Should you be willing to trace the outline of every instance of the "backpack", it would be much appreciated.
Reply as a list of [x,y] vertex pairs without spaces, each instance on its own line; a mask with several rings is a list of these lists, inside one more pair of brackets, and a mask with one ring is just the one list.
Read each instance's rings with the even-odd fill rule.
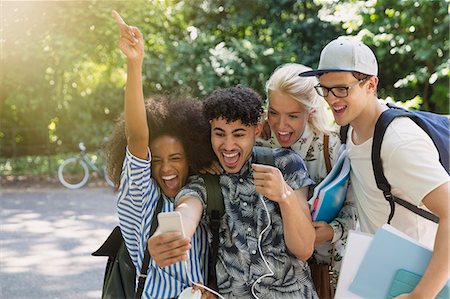
[[[147,248],[144,253],[143,261],[137,289],[135,291],[135,278],[136,272],[135,267],[130,257],[121,233],[120,227],[117,225],[101,247],[91,255],[96,256],[107,256],[108,260],[106,266],[102,290],[102,299],[117,298],[131,298],[140,299],[144,288],[149,264],[149,259],[150,255]],[[158,221],[156,215],[162,210],[163,200],[161,196],[156,206],[150,229],[150,237],[154,233],[158,225]]]
[[[391,194],[391,187],[384,175],[380,153],[382,141],[386,130],[390,123],[397,117],[407,117],[412,120],[430,136],[439,153],[440,162],[449,174],[450,135],[450,120],[445,116],[423,111],[410,111],[391,104],[387,104],[390,109],[385,110],[380,116],[376,123],[374,132],[371,157],[372,161],[372,166],[377,186],[383,193],[384,197],[390,203],[390,213],[387,223],[389,224],[395,212],[395,203],[399,204],[413,212],[423,217],[436,223],[439,223],[439,218],[435,215]],[[347,140],[347,136],[349,125],[341,127],[340,133],[341,143],[345,144]]]
[[[217,283],[216,270],[215,266],[217,261],[219,241],[219,230],[222,217],[225,209],[219,181],[220,176],[218,175],[204,174],[200,176],[204,179],[206,188],[208,202],[207,203],[207,214],[210,219],[209,224],[209,228],[212,234],[212,237],[208,262],[208,287],[218,291]],[[275,166],[272,149],[270,148],[256,146],[254,147],[256,154],[256,163]]]

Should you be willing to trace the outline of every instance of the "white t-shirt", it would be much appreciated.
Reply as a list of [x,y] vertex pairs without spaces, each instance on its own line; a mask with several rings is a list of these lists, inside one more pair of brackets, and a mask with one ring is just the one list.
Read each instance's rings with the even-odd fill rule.
[[[397,118],[387,128],[381,147],[381,157],[385,176],[392,187],[392,194],[426,210],[426,208],[422,203],[422,199],[433,190],[449,180],[449,176],[439,161],[439,154],[430,137],[409,118]],[[390,210],[389,204],[384,197],[382,191],[377,188],[373,172],[371,158],[372,138],[359,145],[354,145],[351,139],[352,129],[350,126],[347,140],[351,165],[351,187],[354,194],[362,231],[374,234],[377,229],[387,222]],[[431,248],[433,247],[437,228],[436,224],[396,204],[395,212],[391,225]],[[440,200],[448,200],[447,197]]]

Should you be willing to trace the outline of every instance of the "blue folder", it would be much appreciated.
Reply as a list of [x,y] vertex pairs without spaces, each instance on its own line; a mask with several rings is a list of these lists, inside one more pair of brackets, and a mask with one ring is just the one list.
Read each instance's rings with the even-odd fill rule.
[[350,172],[350,162],[345,145],[342,145],[339,151],[337,160],[336,160],[335,164],[329,174],[314,189],[313,195],[309,201],[311,208],[311,216],[313,221],[325,221],[328,223],[332,221],[337,215],[343,206],[346,196]]
[[[391,299],[401,294],[408,293],[412,292],[415,287],[421,279],[421,276],[415,273],[403,269],[399,269],[396,273],[393,280],[389,290],[387,298]],[[438,294],[434,299],[450,299],[450,286],[445,286]]]
[[[369,248],[360,265],[357,273],[352,283],[349,288],[350,291],[364,298],[387,298],[392,284],[399,269],[404,269],[420,275],[424,273],[432,254],[430,250],[407,239],[395,233],[385,229],[385,225],[377,231]],[[450,286],[450,281],[447,281],[447,287]]]

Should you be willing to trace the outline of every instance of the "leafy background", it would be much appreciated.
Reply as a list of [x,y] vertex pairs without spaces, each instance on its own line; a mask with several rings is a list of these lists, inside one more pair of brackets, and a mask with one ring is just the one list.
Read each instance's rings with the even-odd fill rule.
[[411,107],[447,114],[449,107],[449,0],[372,0],[368,1],[338,0],[293,1],[289,0],[195,0],[178,1],[169,0],[129,1],[0,1],[1,24],[0,53],[1,58],[0,85],[0,171],[7,172],[6,164],[22,156],[46,156],[77,151],[77,142],[84,141],[89,149],[96,149],[110,133],[116,119],[123,109],[123,90],[125,82],[125,60],[116,46],[117,32],[110,10],[117,9],[128,23],[140,27],[146,42],[146,53],[144,69],[144,91],[146,95],[163,92],[194,96],[200,99],[216,87],[225,87],[244,83],[264,95],[264,83],[276,66],[288,62],[298,62],[316,68],[321,50],[329,40],[346,35],[357,36],[372,48],[378,57],[380,69],[379,97],[404,102]]

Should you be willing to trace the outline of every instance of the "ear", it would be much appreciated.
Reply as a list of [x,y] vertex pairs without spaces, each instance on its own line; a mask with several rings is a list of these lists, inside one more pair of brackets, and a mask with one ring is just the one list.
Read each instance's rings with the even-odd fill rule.
[[367,85],[370,93],[372,93],[376,92],[379,80],[377,76],[373,76],[368,79],[368,85]]
[[262,132],[263,128],[263,124],[262,122],[258,122],[256,126],[255,127],[255,138],[258,138]]

